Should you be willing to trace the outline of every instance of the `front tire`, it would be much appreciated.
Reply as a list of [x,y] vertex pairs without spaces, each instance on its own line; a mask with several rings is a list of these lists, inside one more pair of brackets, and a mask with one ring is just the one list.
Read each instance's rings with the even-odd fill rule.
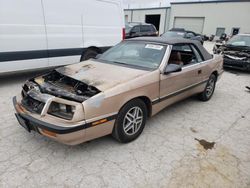
[[216,83],[216,79],[217,79],[215,75],[213,74],[212,74],[209,79],[203,92],[199,94],[199,99],[202,101],[206,101],[210,100],[213,95],[215,89]]
[[120,142],[125,143],[131,142],[132,141],[139,137],[143,130],[144,129],[147,117],[147,108],[145,104],[142,100],[138,99],[134,99],[123,106],[119,113],[117,118],[115,124],[112,134],[113,137]]

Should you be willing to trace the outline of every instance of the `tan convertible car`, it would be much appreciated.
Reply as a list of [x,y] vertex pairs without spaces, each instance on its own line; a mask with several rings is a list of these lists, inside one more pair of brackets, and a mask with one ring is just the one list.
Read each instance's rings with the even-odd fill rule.
[[166,107],[189,96],[197,94],[202,101],[207,101],[212,97],[216,83],[223,71],[222,66],[223,60],[221,56],[213,56],[208,53],[199,42],[182,39],[166,39],[159,37],[148,37],[126,40],[115,46],[96,58],[56,69],[46,74],[28,80],[23,86],[21,94],[13,98],[14,106],[16,110],[16,117],[20,124],[28,131],[35,131],[45,136],[66,144],[73,145],[106,135],[112,134],[118,141],[126,143],[136,139],[143,131],[147,118],[154,115]]

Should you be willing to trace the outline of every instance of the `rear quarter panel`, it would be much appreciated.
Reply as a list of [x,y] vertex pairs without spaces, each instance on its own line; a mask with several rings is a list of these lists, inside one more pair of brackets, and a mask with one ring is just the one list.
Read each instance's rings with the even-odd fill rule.
[[214,55],[213,58],[203,62],[201,65],[203,72],[203,80],[205,80],[209,79],[210,75],[215,72],[218,76],[222,74],[223,70],[223,57],[219,55]]

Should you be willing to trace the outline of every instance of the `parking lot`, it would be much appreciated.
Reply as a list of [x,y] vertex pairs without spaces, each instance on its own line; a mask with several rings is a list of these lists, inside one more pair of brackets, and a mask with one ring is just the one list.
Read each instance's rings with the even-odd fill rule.
[[[20,92],[22,83],[28,78],[39,73],[25,73],[0,77],[0,174],[0,187],[101,187],[223,187],[250,187],[250,93],[244,87],[250,84],[250,77],[249,73],[230,71],[225,72],[217,85],[213,98],[208,102],[201,102],[194,97],[185,100],[167,108],[149,120],[141,136],[134,142],[127,144],[121,144],[117,142],[110,136],[101,138],[76,146],[67,146],[53,141],[35,133],[28,133],[19,125],[14,115],[14,110],[11,97]],[[211,51],[212,43],[208,43],[204,45]]]

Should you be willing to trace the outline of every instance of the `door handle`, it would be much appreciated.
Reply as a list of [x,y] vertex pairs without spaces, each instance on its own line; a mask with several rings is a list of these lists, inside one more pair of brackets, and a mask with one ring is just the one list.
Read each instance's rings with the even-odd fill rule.
[[198,70],[198,74],[201,74],[202,72],[202,70]]

